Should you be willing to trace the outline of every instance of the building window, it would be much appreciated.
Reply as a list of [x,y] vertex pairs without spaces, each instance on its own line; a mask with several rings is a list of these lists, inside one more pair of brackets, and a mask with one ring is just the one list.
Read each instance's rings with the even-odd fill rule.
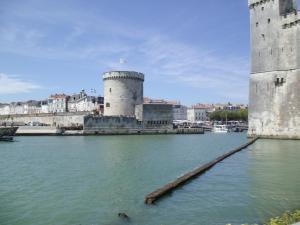
[[268,25],[271,21],[271,20],[269,17],[268,21]]
[[109,90],[110,94],[112,91],[112,89],[110,87]]
[[256,27],[260,26],[259,25],[258,21],[257,23],[256,21]]
[[106,107],[110,107],[110,103],[106,103]]

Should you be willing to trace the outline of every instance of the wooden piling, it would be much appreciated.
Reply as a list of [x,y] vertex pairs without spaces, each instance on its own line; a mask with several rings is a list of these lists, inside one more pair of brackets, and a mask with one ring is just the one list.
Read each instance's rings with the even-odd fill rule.
[[251,145],[259,139],[258,137],[253,139],[245,144],[233,150],[228,152],[208,163],[178,178],[174,181],[169,183],[162,187],[147,195],[144,200],[145,204],[153,204],[153,203],[172,191],[181,186],[187,182],[202,174],[220,162],[234,154],[246,148]]

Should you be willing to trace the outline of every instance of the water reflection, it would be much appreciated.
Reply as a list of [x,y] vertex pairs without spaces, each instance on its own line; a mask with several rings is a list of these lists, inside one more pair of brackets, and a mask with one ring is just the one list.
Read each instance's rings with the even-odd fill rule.
[[250,147],[249,156],[249,166],[248,168],[251,188],[250,189],[250,193],[254,198],[255,207],[261,220],[265,220],[270,217],[279,215],[286,210],[293,210],[300,207],[300,141],[270,140],[259,140],[257,143]]

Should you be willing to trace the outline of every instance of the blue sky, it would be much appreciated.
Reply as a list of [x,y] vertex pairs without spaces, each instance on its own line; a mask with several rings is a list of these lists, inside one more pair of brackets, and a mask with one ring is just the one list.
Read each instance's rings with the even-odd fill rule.
[[[174,99],[188,105],[200,102],[248,102],[249,54],[249,20],[247,0],[150,0],[66,0],[62,1],[54,0],[0,0],[0,102],[7,102],[19,100],[44,99],[53,93],[63,93],[71,94],[84,89],[88,91],[92,88],[96,89],[98,95],[102,95],[103,87],[101,76],[103,72],[111,70],[133,70],[142,72],[147,76],[144,84],[145,96],[155,98]],[[127,62],[120,65],[120,59]]]

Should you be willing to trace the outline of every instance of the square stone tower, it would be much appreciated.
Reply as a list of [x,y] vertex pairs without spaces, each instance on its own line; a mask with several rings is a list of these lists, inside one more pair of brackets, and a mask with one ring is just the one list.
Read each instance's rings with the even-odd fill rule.
[[300,12],[298,15],[297,0],[249,0],[250,17],[251,25],[251,62],[249,115],[249,136],[259,136],[269,138],[300,139]]

